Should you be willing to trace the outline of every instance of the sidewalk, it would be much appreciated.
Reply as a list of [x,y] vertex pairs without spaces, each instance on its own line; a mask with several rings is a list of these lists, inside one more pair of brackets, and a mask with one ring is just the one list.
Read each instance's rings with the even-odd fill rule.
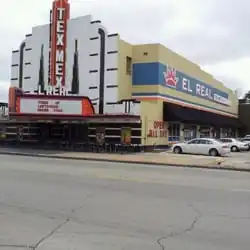
[[177,155],[170,152],[152,153],[124,154],[114,154],[94,153],[72,152],[67,152],[47,150],[32,150],[24,149],[4,148],[0,148],[0,155],[14,155],[25,156],[60,159],[79,160],[101,161],[123,163],[138,164],[157,165],[168,166],[183,167],[198,168],[219,169],[239,171],[250,172],[250,162],[243,159],[228,157],[213,157],[207,156],[185,155]]
[[112,154],[92,153],[70,152],[64,152],[46,151],[46,150],[38,152],[37,150],[26,150],[18,149],[18,150],[7,148],[9,149],[0,149],[0,154],[27,156],[60,159],[80,160],[101,161],[122,163],[139,164],[156,165],[182,167],[202,168],[215,169],[220,169],[240,171],[250,172],[250,163],[242,161],[238,159],[217,157],[204,156],[184,155],[176,155],[168,152],[164,153],[150,153],[128,154]]
[[191,165],[203,166],[206,165],[213,166],[217,164],[221,159],[220,158],[202,157],[196,156],[200,159],[198,161],[194,157],[187,155],[181,155],[161,154],[151,153],[153,154],[148,153],[134,154],[129,155],[127,154],[106,154],[84,153],[72,153],[63,153],[55,154],[55,156],[61,157],[82,159],[87,160],[101,160],[119,162],[127,162],[136,163],[164,165],[186,165],[184,166]]

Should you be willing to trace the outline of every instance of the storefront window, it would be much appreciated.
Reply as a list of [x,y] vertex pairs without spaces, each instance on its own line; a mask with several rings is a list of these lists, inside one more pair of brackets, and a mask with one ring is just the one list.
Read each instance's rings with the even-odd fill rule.
[[216,139],[220,138],[221,134],[221,132],[220,128],[214,127],[213,129],[212,127],[211,134],[212,139],[213,138],[218,138]]
[[200,127],[200,138],[210,138],[210,131],[211,133],[210,127],[205,126],[201,126],[203,127]]
[[185,124],[184,127],[184,131],[183,129],[184,135],[184,141],[188,141],[197,137],[197,126],[195,125],[189,125]]
[[180,141],[180,124],[178,123],[170,123],[168,129],[168,138],[169,142],[176,142]]
[[231,137],[235,138],[236,136],[237,138],[237,133],[236,129],[232,129],[231,132]]
[[229,134],[230,136],[230,132],[228,128],[222,128],[221,131],[221,137],[224,138],[230,137]]
[[222,137],[227,138],[236,137],[236,131],[235,129],[227,128],[222,128],[221,131],[221,137],[224,138]]

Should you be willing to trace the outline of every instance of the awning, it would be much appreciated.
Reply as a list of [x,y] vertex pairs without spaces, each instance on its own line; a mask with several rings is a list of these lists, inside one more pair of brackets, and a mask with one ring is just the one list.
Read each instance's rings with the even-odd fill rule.
[[222,115],[217,114],[210,112],[203,111],[177,105],[168,103],[164,103],[163,110],[163,117],[164,121],[179,121],[185,123],[201,125],[208,125],[216,127],[224,128],[228,127],[233,128],[241,128],[242,124],[239,119]]

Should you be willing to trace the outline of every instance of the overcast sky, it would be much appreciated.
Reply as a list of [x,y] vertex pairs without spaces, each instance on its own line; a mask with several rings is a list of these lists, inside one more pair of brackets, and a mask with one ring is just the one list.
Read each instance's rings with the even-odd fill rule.
[[[202,68],[211,73],[218,79],[222,81],[233,90],[240,89],[241,94],[250,89],[250,30],[249,26],[250,20],[250,1],[244,0],[211,0],[207,1],[201,0],[84,0],[71,0],[71,17],[81,16],[87,14],[92,14],[95,19],[101,20],[104,25],[110,32],[119,33],[122,38],[132,43],[143,43],[158,42],[179,53],[191,60],[201,65]],[[49,9],[51,8],[52,0],[9,0],[4,2],[4,10],[1,11],[0,20],[0,29],[2,36],[0,42],[0,100],[7,100],[7,92],[10,80],[11,50],[17,49],[26,34],[31,32],[31,27],[49,22]]]

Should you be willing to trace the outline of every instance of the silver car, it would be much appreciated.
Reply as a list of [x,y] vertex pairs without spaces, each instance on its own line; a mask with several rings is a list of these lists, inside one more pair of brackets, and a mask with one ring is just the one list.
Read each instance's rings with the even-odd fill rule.
[[237,139],[233,138],[220,138],[220,141],[224,142],[223,143],[228,145],[232,152],[246,151],[249,150],[249,144],[247,142],[243,142]]
[[190,154],[204,155],[217,156],[225,156],[229,154],[230,153],[230,149],[227,144],[222,143],[218,140],[209,138],[197,138],[187,142],[174,144],[172,147],[174,153],[179,154],[183,153]]

